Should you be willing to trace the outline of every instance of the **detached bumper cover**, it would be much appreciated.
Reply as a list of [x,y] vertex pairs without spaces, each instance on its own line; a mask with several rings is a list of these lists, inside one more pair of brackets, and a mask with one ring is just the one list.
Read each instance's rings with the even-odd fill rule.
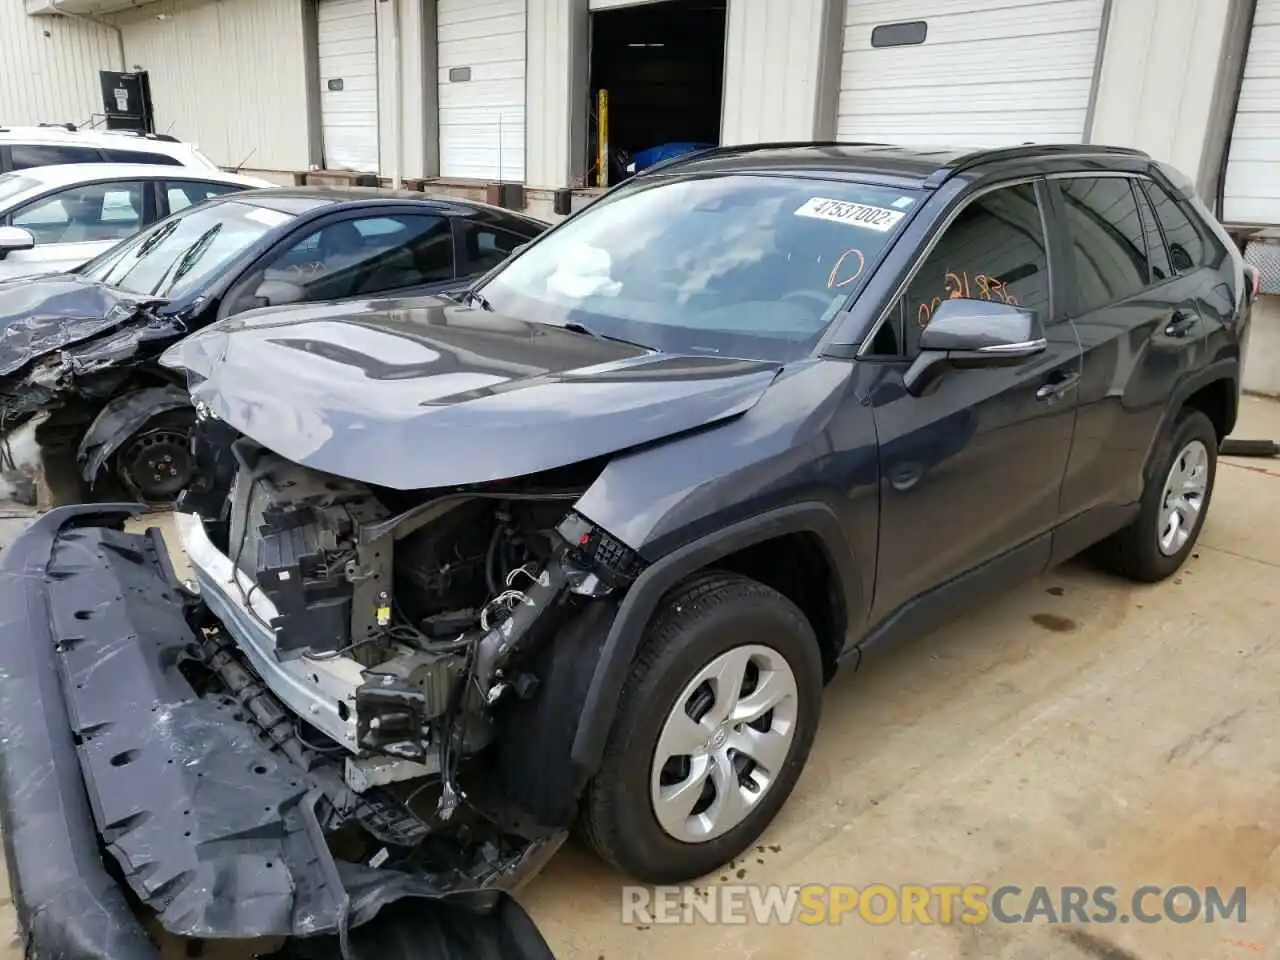
[[107,872],[98,851],[103,844],[131,889],[172,934],[197,937],[344,936],[394,901],[413,896],[452,902],[460,889],[460,909],[443,924],[444,904],[419,911],[428,939],[487,915],[528,927],[484,954],[515,957],[551,956],[527,919],[495,886],[539,858],[537,844],[492,877],[468,884],[466,877],[432,878],[334,860],[315,812],[321,793],[306,773],[266,746],[250,725],[239,721],[235,700],[197,696],[180,668],[199,649],[158,531],[135,535],[112,529],[141,507],[72,506],[48,513],[0,555],[0,805],[12,887],[30,957],[135,959],[158,956],[120,889]]
[[0,741],[0,813],[13,897],[30,956],[127,960],[150,960],[158,955],[129,908],[123,894],[104,869],[63,700],[49,620],[49,597],[45,587],[45,569],[61,524],[102,519],[99,509],[85,506],[47,513],[0,555]]

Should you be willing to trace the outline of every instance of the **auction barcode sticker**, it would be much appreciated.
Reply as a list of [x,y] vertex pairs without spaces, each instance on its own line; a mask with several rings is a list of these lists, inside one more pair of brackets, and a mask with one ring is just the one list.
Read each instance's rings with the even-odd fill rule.
[[830,221],[882,232],[892,229],[906,215],[901,211],[858,203],[819,197],[813,197],[806,201],[800,208],[795,211],[795,215]]

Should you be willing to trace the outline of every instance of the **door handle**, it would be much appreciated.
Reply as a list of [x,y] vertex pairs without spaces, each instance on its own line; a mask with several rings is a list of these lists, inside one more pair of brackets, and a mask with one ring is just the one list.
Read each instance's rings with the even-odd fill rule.
[[1037,400],[1051,402],[1063,396],[1077,385],[1080,378],[1079,372],[1073,372],[1060,373],[1038,388],[1035,395]]
[[1180,338],[1186,336],[1194,326],[1198,318],[1195,313],[1179,310],[1175,310],[1164,330],[1167,336]]

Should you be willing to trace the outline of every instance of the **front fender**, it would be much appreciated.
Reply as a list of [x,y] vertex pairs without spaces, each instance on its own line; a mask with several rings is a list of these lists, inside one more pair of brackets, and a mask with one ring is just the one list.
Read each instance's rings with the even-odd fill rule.
[[818,534],[843,584],[855,583],[852,554],[839,521],[832,509],[822,502],[804,502],[781,507],[724,528],[681,547],[648,566],[629,588],[611,623],[590,680],[570,753],[578,784],[585,784],[599,766],[624,684],[653,610],[671,588],[694,572],[752,544],[790,533],[807,532]]
[[86,432],[77,454],[77,461],[81,466],[83,479],[91,484],[111,456],[142,426],[157,415],[192,405],[188,393],[176,386],[166,385],[158,387],[144,388],[115,397],[105,405]]

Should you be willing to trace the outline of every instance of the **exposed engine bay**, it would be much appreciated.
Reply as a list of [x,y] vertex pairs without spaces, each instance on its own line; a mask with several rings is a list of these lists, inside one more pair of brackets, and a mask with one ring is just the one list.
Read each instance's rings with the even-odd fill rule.
[[639,571],[639,557],[571,511],[574,502],[600,469],[590,464],[546,476],[469,488],[408,493],[381,489],[300,466],[244,438],[197,407],[196,452],[203,478],[180,502],[179,529],[205,604],[218,617],[207,633],[208,660],[230,693],[251,686],[264,688],[276,705],[262,713],[268,735],[307,766],[328,768],[337,803],[361,806],[373,817],[379,838],[398,837],[411,847],[451,821],[465,801],[508,829],[522,818],[505,797],[469,797],[459,784],[459,770],[471,760],[483,767],[485,748],[495,740],[494,711],[504,700],[533,698],[541,680],[527,658],[580,607],[625,586]]

